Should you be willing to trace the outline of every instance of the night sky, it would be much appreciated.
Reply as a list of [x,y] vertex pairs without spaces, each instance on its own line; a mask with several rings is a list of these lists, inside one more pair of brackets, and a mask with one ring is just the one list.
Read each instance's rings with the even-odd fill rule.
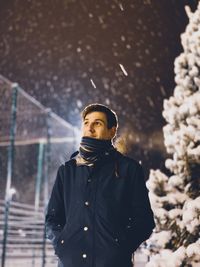
[[126,138],[129,145],[129,154],[138,159],[144,161],[146,170],[150,168],[163,168],[165,156],[165,149],[163,144],[162,129],[165,122],[162,116],[163,100],[173,94],[175,85],[173,68],[174,60],[181,52],[180,34],[184,31],[188,21],[184,8],[187,3],[194,11],[198,1],[170,0],[134,0],[130,1],[120,0],[83,1],[71,0],[36,0],[32,1],[16,0],[5,0],[0,2],[0,74],[14,82],[18,82],[23,89],[46,106],[51,107],[54,112],[75,126],[80,127],[81,122],[79,113],[85,105],[96,102],[108,105],[118,113],[120,126],[119,133]]

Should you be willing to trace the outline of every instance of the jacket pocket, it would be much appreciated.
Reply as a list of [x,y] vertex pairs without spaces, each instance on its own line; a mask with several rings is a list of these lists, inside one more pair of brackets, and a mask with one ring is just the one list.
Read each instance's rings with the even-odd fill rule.
[[67,238],[67,232],[69,231],[65,231],[68,229],[68,224],[67,222],[61,231],[58,237],[57,238],[56,244],[55,247],[55,254],[59,256],[60,253],[62,249],[63,248],[66,241],[65,241]]
[[55,247],[55,254],[58,255],[61,253],[59,252],[63,250],[61,249],[66,246],[67,240],[70,234],[70,226],[74,223],[72,222],[74,214],[76,210],[76,208],[73,209],[73,211],[71,207],[69,213],[69,214],[65,224],[59,235],[58,235]]

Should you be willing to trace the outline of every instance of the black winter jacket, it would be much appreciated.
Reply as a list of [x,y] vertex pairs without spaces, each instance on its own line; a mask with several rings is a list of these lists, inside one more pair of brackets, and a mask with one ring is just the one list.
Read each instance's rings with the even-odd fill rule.
[[94,166],[81,165],[77,165],[74,158],[59,167],[55,183],[51,195],[47,209],[46,218],[46,230],[47,236],[52,242],[55,250],[55,254],[59,257],[59,266],[66,267],[132,267],[131,257],[132,253],[138,248],[140,244],[150,236],[155,225],[152,212],[149,201],[148,194],[145,184],[143,172],[141,165],[134,160],[116,152],[115,155],[109,155],[103,160]]

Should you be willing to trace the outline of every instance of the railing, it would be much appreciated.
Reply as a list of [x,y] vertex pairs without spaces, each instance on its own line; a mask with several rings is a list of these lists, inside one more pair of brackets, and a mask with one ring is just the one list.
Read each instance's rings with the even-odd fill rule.
[[[19,203],[15,202],[11,202],[9,210],[9,215],[7,229],[8,229],[7,234],[6,250],[5,267],[38,267],[42,266],[42,261],[45,260],[45,266],[52,267],[56,267],[57,263],[57,259],[54,253],[52,246],[49,241],[46,242],[45,253],[44,252],[43,242],[44,228],[44,212],[42,208],[39,208],[38,211],[35,211],[34,206]],[[0,220],[0,253],[2,256],[3,242],[3,234],[4,224],[5,224],[3,215],[5,202],[0,199],[0,211],[1,215]]]

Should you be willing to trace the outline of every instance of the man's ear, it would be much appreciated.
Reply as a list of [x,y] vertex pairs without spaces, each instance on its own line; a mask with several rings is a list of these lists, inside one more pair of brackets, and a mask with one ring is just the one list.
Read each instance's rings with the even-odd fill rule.
[[114,126],[110,129],[110,136],[112,140],[114,137],[115,137],[117,128]]

